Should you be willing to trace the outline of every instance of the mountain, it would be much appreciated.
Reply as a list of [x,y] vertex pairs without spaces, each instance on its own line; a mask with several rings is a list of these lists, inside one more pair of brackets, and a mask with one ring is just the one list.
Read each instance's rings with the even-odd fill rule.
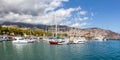
[[99,28],[86,28],[88,29],[83,29],[80,31],[84,33],[82,34],[90,34],[88,35],[92,37],[101,36],[105,36],[106,39],[113,39],[117,40],[120,39],[120,34],[112,31]]
[[[62,31],[62,33],[67,33],[68,35],[73,34],[74,31],[73,30],[76,30],[77,33],[76,33],[76,35],[78,34],[78,35],[80,35],[80,36],[85,36],[86,35],[92,38],[97,36],[105,36],[106,39],[120,39],[120,34],[109,30],[101,29],[101,28],[86,28],[86,29],[78,29],[73,27],[65,26],[64,25],[58,25],[58,31]],[[22,28],[22,27],[27,27],[27,28],[39,28],[39,29],[43,29],[43,30],[51,31],[51,28],[53,30],[53,29],[56,29],[54,28],[55,27],[55,25],[43,25],[43,24],[28,24],[28,23],[21,23],[21,22],[5,22],[1,24],[0,25],[17,25],[18,27]],[[68,32],[68,31],[70,31]],[[77,30],[76,29],[77,29]],[[60,33],[61,33],[61,32]]]
[[[1,26],[4,25],[16,25],[21,28],[23,27],[32,28],[37,28],[45,30],[47,30],[53,27],[55,27],[55,25],[49,25],[37,24],[31,24],[18,22],[4,22],[0,24]],[[59,30],[65,31],[68,31],[70,28],[71,27],[60,25],[58,25],[58,28],[63,28]]]
[[47,28],[51,26],[40,24],[36,25],[38,24],[31,24],[18,22],[4,22],[0,24],[1,25],[16,25],[21,28],[22,27],[33,28],[37,28],[45,30]]

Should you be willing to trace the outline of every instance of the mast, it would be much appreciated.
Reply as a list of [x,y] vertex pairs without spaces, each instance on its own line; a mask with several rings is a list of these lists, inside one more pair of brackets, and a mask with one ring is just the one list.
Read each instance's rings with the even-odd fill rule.
[[56,14],[54,14],[55,26],[55,37],[57,37],[57,25],[56,18]]

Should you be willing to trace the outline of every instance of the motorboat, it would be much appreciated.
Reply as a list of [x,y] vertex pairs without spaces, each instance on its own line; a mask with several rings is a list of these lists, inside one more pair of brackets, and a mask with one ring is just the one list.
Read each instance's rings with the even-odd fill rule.
[[29,42],[22,37],[14,37],[14,41],[13,39],[12,43],[16,43],[21,44],[27,43]]
[[62,38],[62,39],[58,41],[61,41],[57,44],[63,45],[64,44],[68,44],[69,42],[69,38]]
[[0,38],[0,42],[5,41],[7,41],[7,35],[2,35]]
[[69,42],[69,44],[76,44],[85,43],[86,42],[85,38],[81,37],[72,37]]
[[35,39],[29,38],[31,39],[26,39],[28,43],[34,43],[35,41]]
[[102,41],[106,41],[105,37],[103,36],[99,36],[94,38],[96,39],[94,40]]

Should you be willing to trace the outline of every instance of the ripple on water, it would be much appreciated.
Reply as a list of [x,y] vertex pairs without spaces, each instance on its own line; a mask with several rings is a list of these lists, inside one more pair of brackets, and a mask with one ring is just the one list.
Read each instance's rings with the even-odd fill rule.
[[38,42],[33,44],[19,45],[21,44],[15,45],[14,45],[10,42],[8,42],[4,43],[0,42],[0,60],[9,60],[7,59],[14,60],[120,60],[120,41],[112,40],[104,42],[93,41],[90,41],[84,44],[78,44],[62,45],[51,45],[45,42]]

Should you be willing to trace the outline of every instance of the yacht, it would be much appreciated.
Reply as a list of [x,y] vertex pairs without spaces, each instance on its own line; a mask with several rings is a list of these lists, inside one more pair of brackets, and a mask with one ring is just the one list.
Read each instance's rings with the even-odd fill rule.
[[94,38],[96,39],[94,40],[102,41],[106,41],[105,37],[103,36],[99,36]]
[[58,40],[61,41],[57,44],[63,45],[64,44],[68,44],[69,42],[69,38],[63,38]]
[[5,41],[7,41],[7,37],[9,36],[5,35],[2,35],[0,38],[0,42]]
[[86,42],[85,38],[79,37],[72,37],[74,38],[70,38],[70,40],[69,44],[76,44],[85,43]]
[[30,39],[26,39],[28,43],[34,43],[35,41],[35,39],[31,38]]
[[13,39],[12,43],[16,43],[20,44],[24,43],[22,44],[27,43],[29,42],[22,37],[14,37],[14,41]]

